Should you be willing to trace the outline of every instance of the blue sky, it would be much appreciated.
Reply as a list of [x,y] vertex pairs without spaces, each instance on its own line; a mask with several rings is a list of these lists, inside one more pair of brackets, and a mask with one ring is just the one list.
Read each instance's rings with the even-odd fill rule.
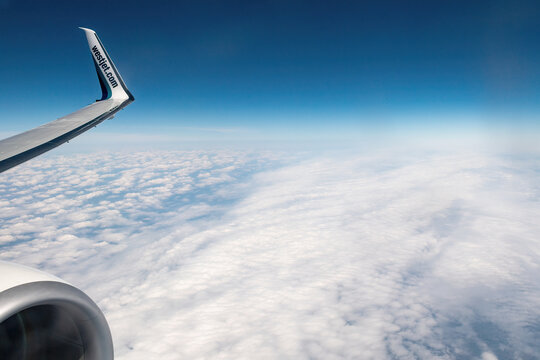
[[256,133],[287,138],[308,134],[320,136],[352,134],[375,128],[387,129],[413,127],[419,130],[427,128],[486,129],[510,127],[536,131],[540,110],[540,43],[540,8],[534,1],[416,2],[385,1],[360,2],[288,1],[151,1],[128,1],[105,2],[64,1],[42,2],[1,0],[0,5],[0,41],[4,55],[0,59],[0,76],[3,80],[0,101],[4,132],[19,131],[64,115],[99,97],[99,89],[83,34],[77,27],[84,26],[97,30],[137,101],[100,131],[125,132],[128,123],[130,132],[196,135],[197,131],[220,134],[236,134],[240,139]]
[[[532,358],[539,353],[540,321],[540,169],[540,58],[540,6],[531,1],[261,1],[54,1],[0,0],[0,94],[1,134],[22,131],[74,111],[100,97],[100,90],[84,34],[78,25],[96,30],[137,100],[116,117],[55,150],[15,168],[0,178],[0,259],[38,268],[73,283],[97,302],[110,324],[117,359],[220,358],[362,358],[389,359],[412,357],[423,359],[473,358],[492,359]],[[231,142],[262,146],[264,150],[227,148]],[[360,147],[327,148],[324,141]],[[287,151],[282,140],[302,151]],[[307,141],[321,152],[304,147]],[[130,151],[115,151],[126,144]]]

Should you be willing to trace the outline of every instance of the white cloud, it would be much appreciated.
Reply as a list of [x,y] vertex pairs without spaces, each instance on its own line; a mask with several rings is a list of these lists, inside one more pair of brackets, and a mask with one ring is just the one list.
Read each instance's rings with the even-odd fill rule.
[[38,267],[68,280],[88,293],[103,308],[112,329],[117,359],[176,358],[418,358],[512,358],[536,355],[540,350],[535,340],[540,336],[540,224],[540,196],[538,163],[535,157],[488,155],[478,153],[444,154],[433,152],[323,155],[302,156],[234,151],[198,152],[152,152],[80,155],[69,157],[44,157],[5,174],[1,182],[3,223],[0,232],[1,259]]

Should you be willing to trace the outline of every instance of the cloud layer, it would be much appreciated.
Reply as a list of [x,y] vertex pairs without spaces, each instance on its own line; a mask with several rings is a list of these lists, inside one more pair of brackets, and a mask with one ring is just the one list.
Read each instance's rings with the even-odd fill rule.
[[0,182],[2,225],[0,232],[0,259],[34,266],[64,278],[88,293],[103,308],[112,330],[117,359],[250,358],[375,358],[527,358],[540,352],[536,339],[540,336],[540,180],[539,163],[534,156],[485,155],[480,153],[446,154],[425,151],[406,156],[397,153],[318,155],[231,151],[149,152],[46,157],[4,174]]

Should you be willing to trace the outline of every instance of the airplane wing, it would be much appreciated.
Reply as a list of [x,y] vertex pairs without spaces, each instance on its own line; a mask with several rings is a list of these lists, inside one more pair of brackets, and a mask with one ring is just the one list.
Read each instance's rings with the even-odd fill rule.
[[0,173],[33,158],[58,146],[81,134],[105,120],[114,117],[115,113],[134,101],[134,97],[127,88],[123,80],[97,35],[94,31],[86,28],[80,28],[85,32],[102,91],[102,98],[94,103],[63,117],[33,129],[0,141]]

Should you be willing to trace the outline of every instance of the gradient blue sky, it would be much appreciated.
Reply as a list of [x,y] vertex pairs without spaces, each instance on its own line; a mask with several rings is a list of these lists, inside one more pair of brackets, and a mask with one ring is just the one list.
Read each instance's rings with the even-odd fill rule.
[[100,91],[83,33],[76,27],[85,26],[97,31],[137,100],[101,131],[125,132],[127,123],[131,133],[194,134],[200,130],[249,137],[252,131],[294,137],[303,133],[319,134],[360,132],[372,128],[402,127],[463,128],[521,127],[527,131],[537,128],[540,111],[540,6],[536,1],[280,1],[54,1],[48,2],[0,0],[0,42],[3,52],[0,60],[2,131],[20,131],[64,115],[98,98]]

